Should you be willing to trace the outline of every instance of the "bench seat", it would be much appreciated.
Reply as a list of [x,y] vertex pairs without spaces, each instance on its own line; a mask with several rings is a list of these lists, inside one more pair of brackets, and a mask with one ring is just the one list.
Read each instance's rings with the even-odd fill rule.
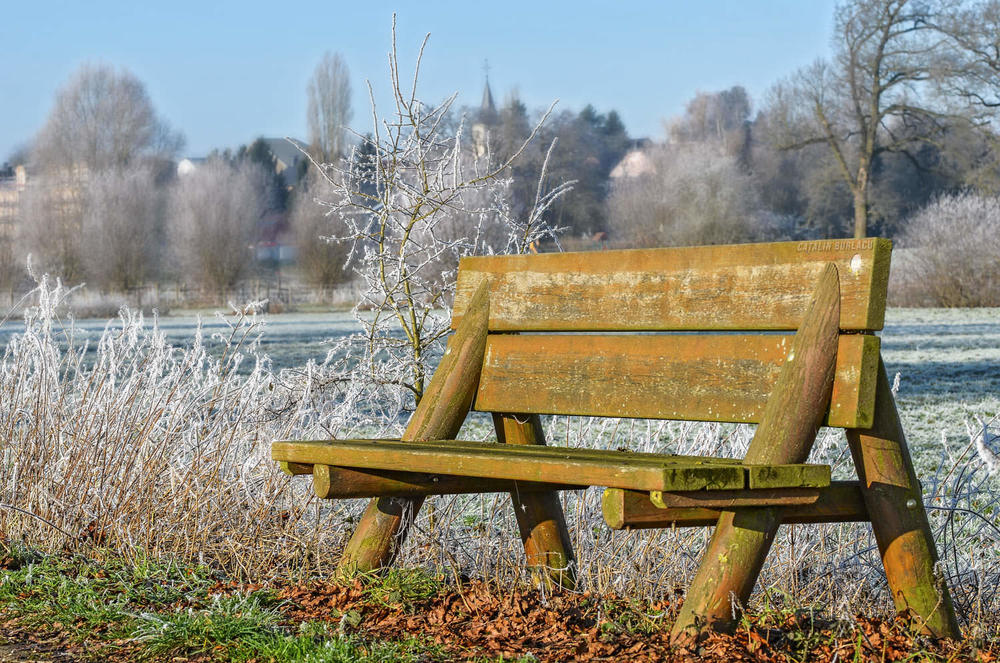
[[627,452],[612,450],[569,448],[445,440],[406,442],[395,440],[326,440],[322,441],[285,441],[272,443],[272,458],[278,462],[336,467],[466,476],[511,481],[521,481],[575,487],[597,486],[645,491],[759,490],[789,488],[820,488],[830,485],[830,466],[813,464],[755,465],[733,459]]

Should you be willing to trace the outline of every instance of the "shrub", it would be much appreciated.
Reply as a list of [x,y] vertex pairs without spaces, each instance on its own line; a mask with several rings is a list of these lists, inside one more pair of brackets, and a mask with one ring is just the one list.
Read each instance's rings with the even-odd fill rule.
[[985,306],[1000,306],[1000,197],[987,197],[968,191],[954,195],[939,197],[911,218],[899,240],[902,250],[896,252],[890,296],[892,303],[899,305],[962,307]]
[[751,178],[739,166],[735,158],[722,152],[721,148],[707,143],[671,145],[656,149],[649,155],[655,171],[635,177],[622,178],[614,184],[608,203],[609,228],[618,242],[640,247],[736,243],[750,241],[756,237],[756,214],[759,206]]

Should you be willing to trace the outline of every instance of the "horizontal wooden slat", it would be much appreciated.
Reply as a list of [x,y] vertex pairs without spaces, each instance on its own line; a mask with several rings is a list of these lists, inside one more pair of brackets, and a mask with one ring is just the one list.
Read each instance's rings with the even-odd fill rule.
[[[791,345],[791,334],[682,334],[652,335],[502,334],[489,336],[475,408],[482,411],[713,421],[757,423]],[[863,334],[841,335],[828,426],[863,428],[871,426],[879,349],[879,337]]]
[[442,474],[434,474],[389,470],[319,466],[329,468],[314,478],[314,490],[317,496],[325,499],[338,498],[395,497],[422,497],[434,495],[469,494],[501,492],[515,492],[522,494],[542,491],[563,490],[581,490],[587,487],[478,477],[466,477]]
[[[660,453],[636,452],[616,449],[612,450],[588,447],[575,447],[540,445],[519,445],[516,454],[524,456],[534,455],[559,458],[569,454],[575,457],[587,457],[603,460],[610,458],[621,461],[640,463],[644,462],[681,464],[686,465],[729,465],[742,466],[744,462],[740,459],[695,455],[684,455]],[[470,448],[474,450],[511,448],[480,441],[456,440],[432,440],[428,441],[406,441],[407,444],[445,446],[449,449]],[[401,441],[393,439],[384,441],[396,442]]]
[[574,454],[570,449],[549,449],[557,453],[540,454],[534,449],[525,452],[526,445],[482,444],[478,447],[449,445],[447,441],[419,443],[375,440],[338,440],[310,442],[276,442],[272,444],[272,459],[280,461],[309,462],[334,466],[385,469],[538,482],[630,488],[641,490],[687,490],[743,488],[746,484],[742,466],[727,464],[711,464],[708,458],[696,464],[663,457],[655,461],[651,458],[614,458],[615,452],[607,452],[608,458],[595,457],[592,453]]
[[[671,490],[740,489],[746,487],[749,469],[728,459],[697,458],[588,449],[582,450],[536,446],[442,441],[406,442],[383,440],[335,440],[304,442],[275,442],[272,446],[272,459],[293,463],[310,463],[333,466],[480,477],[559,484],[570,486],[589,485],[628,488],[639,490]],[[787,476],[794,476],[795,472],[783,472]]]
[[883,325],[891,246],[889,239],[868,239],[566,253],[519,256],[468,257],[461,260],[453,314],[453,326],[461,318],[469,300],[481,281],[490,280],[490,329],[495,331],[728,330],[797,330],[810,299],[818,275],[829,261],[838,267],[842,300],[840,328],[846,330],[880,330]]
[[[605,520],[612,529],[642,529],[697,526],[714,526],[718,521],[722,509],[696,505],[660,508],[653,504],[646,493],[628,490],[608,489],[603,492],[602,509]],[[858,483],[854,481],[833,482],[829,487],[816,489],[817,499],[809,504],[791,504],[780,507],[782,522],[787,524],[798,523],[861,522],[870,520]],[[754,507],[748,504],[734,504],[731,509]],[[696,494],[692,494],[683,501],[690,503]],[[709,500],[717,493],[703,493]],[[756,491],[762,493],[772,493],[777,491]]]

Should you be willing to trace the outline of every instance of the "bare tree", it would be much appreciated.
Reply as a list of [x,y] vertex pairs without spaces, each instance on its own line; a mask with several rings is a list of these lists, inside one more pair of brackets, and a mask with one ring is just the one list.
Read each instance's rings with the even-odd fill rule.
[[15,236],[4,232],[0,237],[0,288],[7,290],[9,306],[13,306],[15,289],[25,275],[25,262],[18,250]]
[[816,144],[825,144],[834,156],[840,176],[849,188],[853,202],[854,236],[865,237],[869,228],[871,186],[876,159],[885,152],[906,153],[914,146],[939,136],[950,125],[964,118],[935,92],[942,80],[954,75],[954,49],[939,28],[953,7],[951,0],[854,0],[840,6],[836,14],[836,57],[831,61],[817,61],[772,90],[769,105],[774,125],[787,129],[778,139],[782,149],[794,149]]
[[86,207],[85,192],[77,178],[65,172],[54,171],[25,189],[20,216],[20,227],[18,241],[21,247],[20,253],[31,256],[33,265],[42,271],[57,276],[69,283],[79,282],[84,276],[82,237],[83,227],[83,217]]
[[332,200],[335,196],[326,179],[319,175],[316,169],[310,169],[305,179],[296,189],[291,204],[291,217],[290,222],[296,243],[297,253],[297,264],[303,277],[314,286],[326,290],[350,278],[347,262],[349,247],[346,242],[332,238],[344,232],[344,228],[336,228],[330,217],[330,207],[326,204],[317,203],[316,199]]
[[954,43],[956,49],[952,67],[953,76],[943,81],[946,92],[974,106],[989,110],[1000,109],[1000,0],[987,0],[962,7],[942,17],[940,27]]
[[392,47],[389,57],[394,113],[382,118],[373,110],[373,130],[342,164],[322,169],[332,188],[329,204],[331,228],[351,244],[355,269],[367,287],[355,311],[364,333],[345,342],[344,355],[351,358],[343,378],[357,385],[356,397],[366,402],[368,412],[382,412],[390,422],[422,397],[432,358],[439,350],[449,331],[447,308],[450,304],[459,257],[484,252],[522,252],[554,231],[542,220],[548,207],[568,190],[568,183],[548,188],[544,165],[533,207],[521,218],[511,216],[510,181],[504,175],[537,133],[541,122],[507,160],[494,165],[463,145],[464,123],[448,121],[456,94],[435,106],[424,104],[416,95],[420,69],[419,57],[412,77],[413,89],[403,89],[397,58],[394,19]]
[[699,92],[687,105],[683,115],[667,123],[667,132],[673,142],[714,142],[722,145],[726,152],[735,156],[742,155],[747,146],[751,105],[748,94],[742,86],[735,86],[729,89],[713,93]]
[[93,176],[87,186],[86,205],[82,218],[83,262],[88,276],[100,289],[122,292],[141,284],[157,272],[163,240],[164,193],[158,188],[153,170],[146,165],[132,168],[107,170]]
[[630,245],[640,247],[733,243],[748,241],[756,235],[756,216],[759,206],[752,180],[739,166],[736,158],[726,153],[721,143],[689,143],[663,146],[651,149],[649,155],[655,172],[633,177],[620,178],[614,185],[608,204],[609,227],[614,235]]
[[58,93],[53,107],[36,140],[34,156],[37,164],[46,169],[80,170],[98,171],[110,168],[124,168],[144,157],[170,158],[182,147],[183,139],[171,130],[156,113],[143,83],[127,70],[117,70],[109,65],[83,65]]
[[327,52],[317,66],[307,87],[308,101],[307,115],[310,146],[313,158],[322,163],[333,162],[344,156],[346,131],[351,118],[351,89],[348,67],[340,55]]
[[222,296],[250,271],[253,259],[252,248],[256,226],[263,212],[262,190],[263,176],[259,167],[248,163],[232,166],[220,160],[211,160],[202,167],[179,180],[172,193],[168,227],[175,263],[184,276]]

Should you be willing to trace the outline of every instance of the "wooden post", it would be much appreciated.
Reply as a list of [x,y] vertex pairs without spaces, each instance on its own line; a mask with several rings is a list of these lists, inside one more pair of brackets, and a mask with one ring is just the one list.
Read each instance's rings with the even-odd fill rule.
[[[575,588],[576,580],[571,542],[557,492],[523,492],[513,490],[511,497],[528,564],[533,571],[535,579],[547,587]],[[521,415],[493,413],[493,419],[499,443],[545,445],[544,433],[538,415]]]
[[[401,438],[406,441],[455,438],[472,405],[479,380],[486,343],[489,314],[489,283],[484,281],[476,291],[458,327],[448,343],[443,357]],[[423,498],[382,497],[372,500],[362,517],[342,556],[338,569],[341,574],[348,575],[369,571],[389,564],[400,542],[405,536],[408,523],[422,506]]]
[[[839,334],[840,306],[839,277],[835,266],[829,263],[822,273],[803,321],[792,342],[791,349],[767,404],[744,461],[753,464],[804,463],[829,406],[833,382]],[[748,599],[781,521],[781,510],[777,508],[753,508],[736,511],[723,511],[670,635],[675,646],[689,644],[697,639],[703,628],[727,628],[733,624],[731,597],[744,604]]]
[[924,507],[920,488],[900,423],[884,365],[880,358],[873,427],[869,429],[847,429],[847,438],[860,482],[862,494],[871,517],[872,525],[894,602],[899,611],[910,610],[919,621],[923,631],[938,637],[960,638],[961,634],[948,588],[934,570],[938,556]]

